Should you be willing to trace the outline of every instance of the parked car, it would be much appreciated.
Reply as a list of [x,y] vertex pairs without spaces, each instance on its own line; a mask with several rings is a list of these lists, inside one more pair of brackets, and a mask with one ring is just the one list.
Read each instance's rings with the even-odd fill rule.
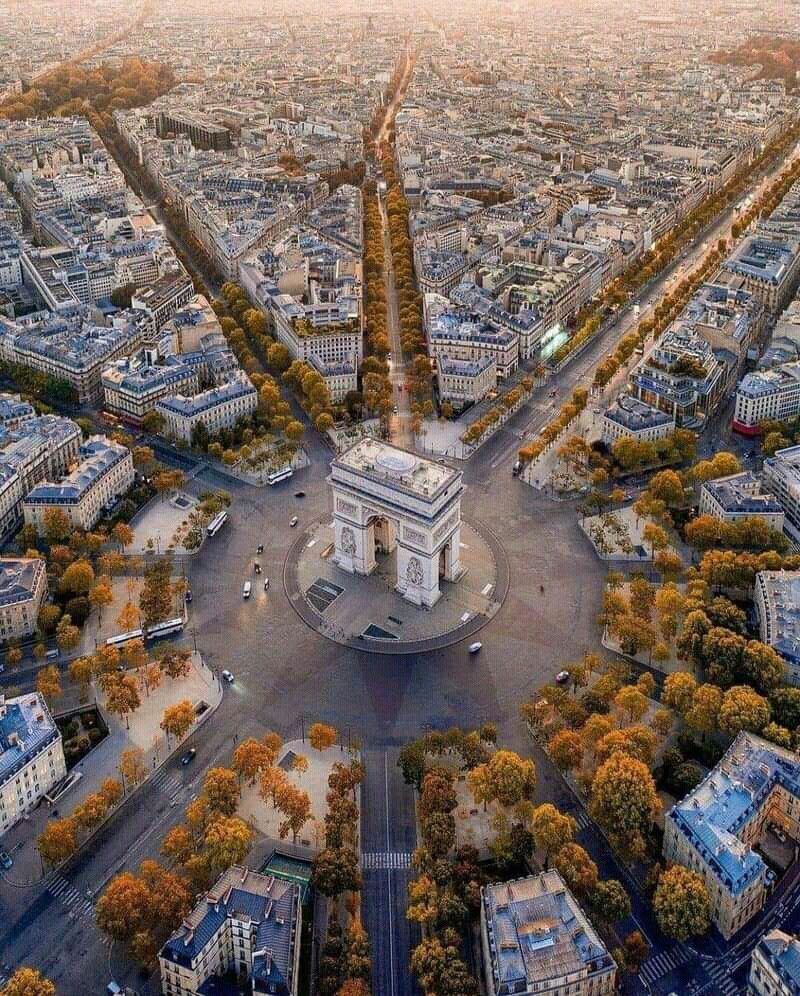
[[470,654],[475,654],[479,652],[482,648],[482,642],[477,641],[470,644],[468,649]]
[[190,589],[186,591],[185,596],[185,600],[187,604],[191,604],[193,599],[192,591]]
[[251,593],[252,587],[250,581],[246,581],[243,586],[242,595],[243,599],[249,599]]
[[297,526],[299,520],[297,516],[293,516],[290,521],[290,527],[293,528]]
[[300,499],[304,498],[306,495],[305,491],[301,490],[296,492],[295,491],[294,497]]
[[12,867],[13,863],[12,859],[8,852],[3,849],[0,853],[0,865],[4,870],[8,870]]
[[181,758],[181,765],[186,766],[191,763],[194,759],[196,755],[196,748],[190,748]]
[[260,563],[256,561],[254,564],[254,571],[256,574],[260,574],[262,570]]
[[257,554],[263,554],[264,549],[264,545],[260,543],[257,547]]
[[270,586],[270,582],[269,578],[266,578],[264,582],[264,592],[268,591]]
[[560,685],[568,682],[570,678],[570,672],[566,670],[562,670],[557,674],[555,679],[556,683]]
[[232,672],[226,669],[221,672],[223,678],[227,683],[232,684],[235,680]]

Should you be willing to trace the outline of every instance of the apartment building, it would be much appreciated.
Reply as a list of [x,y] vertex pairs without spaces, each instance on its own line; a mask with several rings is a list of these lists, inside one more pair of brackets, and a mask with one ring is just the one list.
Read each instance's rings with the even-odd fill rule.
[[212,438],[223,429],[230,429],[241,419],[249,417],[256,409],[258,404],[258,393],[246,374],[242,373],[225,383],[192,396],[178,394],[165,397],[156,403],[155,409],[164,419],[164,435],[191,444],[193,428],[201,421]]
[[729,939],[761,910],[775,877],[755,848],[768,825],[776,824],[795,841],[800,840],[800,758],[794,753],[747,732],[740,732],[717,766],[679,803],[666,814],[663,851],[665,859],[691,869],[703,877],[710,897],[712,920],[725,938]]
[[144,288],[138,289],[132,297],[131,306],[145,313],[148,317],[148,337],[154,339],[159,330],[184,306],[188,304],[195,296],[194,286],[191,279],[181,267],[166,273]]
[[36,629],[39,610],[47,595],[48,588],[45,561],[37,558],[0,558],[0,643],[6,643],[11,640],[20,640],[30,637]]
[[780,653],[786,663],[787,681],[794,686],[800,685],[800,572],[784,571],[762,571],[756,575],[754,602],[759,623],[760,639]]
[[142,330],[132,323],[124,322],[110,326],[99,326],[79,314],[69,319],[53,318],[30,325],[23,325],[0,320],[0,358],[13,363],[18,363],[72,384],[81,404],[101,405],[103,396],[101,371],[117,357],[131,353],[141,342]]
[[363,340],[360,278],[357,272],[340,272],[340,260],[333,261],[332,270],[326,273],[317,257],[317,280],[311,280],[307,260],[292,270],[274,274],[267,260],[268,253],[258,258],[242,264],[240,268],[240,282],[252,301],[266,313],[271,320],[276,338],[288,348],[292,358],[309,362],[313,356],[325,363],[352,363],[358,368],[363,358]]
[[757,476],[749,471],[743,472],[704,482],[700,490],[699,511],[700,515],[709,515],[721,521],[730,523],[743,518],[760,518],[771,528],[779,532],[783,529],[785,515],[781,505],[773,495],[761,494],[761,482]]
[[313,354],[309,357],[308,364],[323,377],[329,392],[330,399],[333,404],[339,404],[343,402],[347,394],[357,390],[358,383],[357,368],[353,360],[333,361],[323,361]]
[[228,128],[199,113],[174,109],[160,111],[156,119],[156,133],[162,138],[171,135],[186,135],[196,148],[203,149],[224,150],[231,147],[231,134]]
[[18,697],[7,698],[0,693],[0,836],[11,828],[38,804],[42,797],[67,775],[61,735],[51,716],[43,697],[34,691]]
[[792,446],[779,450],[771,457],[764,460],[762,471],[764,486],[778,501],[785,513],[784,530],[795,542],[800,542],[800,446]]
[[674,416],[626,394],[622,394],[604,413],[601,420],[601,438],[609,447],[620,438],[627,438],[651,442],[668,436],[675,428]]
[[629,386],[632,394],[640,400],[671,415],[678,426],[693,428],[702,426],[724,396],[735,367],[735,357],[727,351],[713,349],[709,343],[693,333],[671,328],[639,365],[630,373]]
[[164,945],[159,954],[162,996],[194,996],[215,991],[215,978],[231,972],[248,980],[251,993],[278,996],[297,996],[299,989],[299,966],[302,911],[299,886],[272,875],[261,875],[236,864],[226,871],[186,917],[181,926]]
[[6,430],[12,430],[20,428],[24,423],[32,421],[37,417],[35,409],[31,403],[23,400],[20,395],[6,392],[0,392],[0,427]]
[[481,890],[481,933],[486,989],[489,996],[533,996],[538,993],[547,996],[604,996],[615,991],[617,966],[597,932],[557,871],[550,871],[504,883],[484,886]]
[[487,354],[474,359],[461,359],[438,353],[436,357],[437,379],[440,403],[449,402],[457,412],[481,400],[497,385],[497,373],[495,359]]
[[120,359],[103,370],[102,377],[104,408],[126,421],[139,425],[147,413],[154,410],[158,400],[177,394],[195,394],[199,389],[198,371],[195,366],[187,363],[180,357],[170,356],[166,358],[163,365],[155,364],[144,352],[133,356]]
[[772,420],[783,421],[795,417],[800,411],[800,362],[790,362],[773,369],[753,371],[745,375],[737,387],[732,429],[744,435],[758,435],[760,422]]
[[759,941],[753,950],[748,985],[747,996],[800,996],[800,939],[777,928],[768,931]]
[[450,249],[416,248],[414,256],[415,267],[420,293],[436,293],[444,295],[457,285],[466,272],[468,264],[467,256],[461,252]]
[[432,311],[428,314],[426,321],[429,354],[434,360],[443,355],[451,359],[477,361],[486,358],[494,362],[497,382],[503,380],[515,371],[519,364],[519,337],[510,331],[499,327],[476,314],[453,308],[436,312]]
[[134,471],[131,451],[126,447],[113,442],[102,436],[93,436],[79,450],[79,465],[59,483],[44,482],[35,486],[23,501],[23,512],[26,523],[32,525],[41,533],[44,526],[45,515],[48,509],[59,508],[67,515],[75,529],[90,530],[107,510],[130,489],[134,481]]
[[788,305],[796,290],[800,276],[800,243],[793,239],[752,235],[742,240],[724,262],[718,275],[718,280],[730,286],[748,291],[772,314],[777,314]]

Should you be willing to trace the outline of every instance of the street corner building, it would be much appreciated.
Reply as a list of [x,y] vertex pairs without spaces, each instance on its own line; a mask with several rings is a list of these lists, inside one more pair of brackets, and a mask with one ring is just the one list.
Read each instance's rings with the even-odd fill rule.
[[776,876],[755,849],[771,826],[775,826],[795,842],[800,840],[800,759],[796,754],[749,733],[740,732],[719,763],[692,792],[666,814],[663,854],[667,860],[687,867],[703,877],[710,897],[712,921],[727,940],[761,911]]
[[614,993],[617,970],[615,962],[558,872],[551,870],[527,878],[486,886],[481,891],[481,930],[486,989],[489,996],[531,996],[535,993],[569,994],[573,996],[601,996]]
[[297,996],[302,912],[299,885],[271,875],[262,875],[241,866],[233,866],[226,871],[187,916],[182,925],[165,944],[158,955],[163,996],[222,996],[231,992],[241,992],[234,982],[245,976],[249,979],[252,993],[276,996]]
[[0,837],[35,807],[44,796],[67,775],[61,735],[41,695],[34,692],[8,699],[0,693]]

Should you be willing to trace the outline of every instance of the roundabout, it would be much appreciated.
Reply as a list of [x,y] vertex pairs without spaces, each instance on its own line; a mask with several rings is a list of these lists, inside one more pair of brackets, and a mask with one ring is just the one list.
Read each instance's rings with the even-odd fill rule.
[[439,579],[440,596],[432,607],[417,606],[401,596],[397,583],[397,550],[376,553],[374,566],[368,574],[351,574],[335,563],[335,524],[327,516],[316,521],[299,536],[288,552],[284,566],[284,584],[289,602],[303,621],[319,634],[337,643],[363,652],[390,655],[416,654],[446,647],[473,636],[497,614],[508,592],[509,572],[505,552],[497,539],[485,526],[462,520],[460,526],[460,572],[457,580],[449,581],[443,576]]

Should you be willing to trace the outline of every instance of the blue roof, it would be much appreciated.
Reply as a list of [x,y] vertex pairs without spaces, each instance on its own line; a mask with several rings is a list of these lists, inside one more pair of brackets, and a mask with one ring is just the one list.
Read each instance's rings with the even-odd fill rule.
[[754,735],[741,732],[715,769],[682,801],[669,811],[668,817],[686,837],[725,889],[734,895],[738,895],[759,878],[769,883],[773,876],[761,857],[738,838],[745,825],[755,817],[775,787],[779,785],[796,798],[800,798],[800,758]]
[[17,698],[6,700],[0,707],[0,786],[29,763],[31,759],[49,744],[57,741],[60,735],[41,696],[37,693],[28,693]]

